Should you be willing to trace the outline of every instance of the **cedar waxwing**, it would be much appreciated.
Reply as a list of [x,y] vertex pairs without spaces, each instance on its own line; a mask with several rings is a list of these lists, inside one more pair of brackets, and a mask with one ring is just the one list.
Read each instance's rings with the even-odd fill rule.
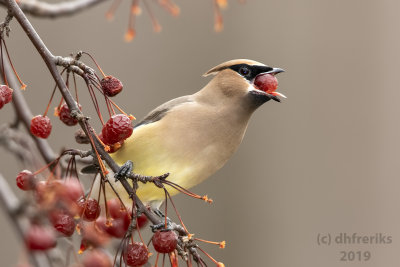
[[[188,189],[200,183],[213,174],[224,165],[237,149],[243,138],[250,118],[253,112],[264,103],[272,99],[280,101],[276,95],[272,95],[258,89],[254,85],[255,77],[260,74],[269,73],[274,75],[284,70],[270,67],[258,62],[244,59],[238,59],[223,63],[206,72],[203,76],[214,75],[216,76],[201,90],[191,95],[179,97],[161,105],[148,114],[141,122],[136,125],[131,136],[127,139],[119,150],[111,155],[117,164],[121,165],[129,160],[133,162],[134,172],[142,175],[157,176],[169,172],[168,180]],[[144,184],[140,183],[136,194],[142,201],[156,208],[165,200],[165,192],[151,183]],[[131,203],[121,184],[117,182],[113,185],[125,203]],[[168,191],[171,196],[177,194],[177,190],[167,186]],[[114,197],[110,190],[107,197]]]

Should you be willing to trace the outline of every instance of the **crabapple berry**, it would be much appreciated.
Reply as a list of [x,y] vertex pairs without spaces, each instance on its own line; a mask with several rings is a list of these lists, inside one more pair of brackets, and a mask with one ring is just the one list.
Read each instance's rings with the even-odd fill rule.
[[132,244],[128,244],[124,249],[123,253],[123,257],[126,264],[131,267],[136,267],[144,265],[148,260],[148,250],[146,246],[142,243],[134,242]]
[[71,177],[66,179],[65,180],[61,187],[62,187],[60,191],[60,196],[64,198],[72,201],[76,201],[83,197],[84,196],[84,192],[83,187],[80,181],[75,177]]
[[[77,124],[78,122],[79,121],[71,116],[69,108],[65,102],[60,108],[59,111],[59,117],[62,122],[68,126],[73,126]],[[81,109],[81,105],[78,104],[79,109]]]
[[138,228],[142,228],[144,226],[148,223],[148,219],[146,215],[143,213],[138,217],[137,218],[137,224]]
[[16,178],[16,183],[18,187],[22,190],[26,191],[29,190],[33,190],[35,187],[35,178],[33,174],[28,170],[24,170],[20,172]]
[[82,129],[78,129],[75,133],[75,141],[79,144],[88,144],[90,143],[90,139],[88,138],[86,134]]
[[97,200],[92,198],[90,198],[85,201],[86,200],[82,199],[79,202],[78,200],[78,204],[82,210],[83,214],[83,219],[87,221],[92,221],[96,220],[99,216],[101,211],[101,209]]
[[132,123],[130,119],[127,115],[123,114],[118,114],[112,116],[103,127],[102,132],[102,137],[105,144],[110,145],[120,142],[130,137],[133,131],[133,127]]
[[259,89],[269,94],[274,93],[278,86],[278,81],[276,77],[274,75],[268,74],[262,74],[257,76],[256,77],[254,83],[255,86]]
[[12,99],[12,97],[13,89],[10,88],[6,85],[0,85],[0,110],[5,104],[9,103]]
[[85,258],[83,259],[82,263],[84,267],[112,267],[112,262],[109,256],[105,253],[99,249],[94,249],[86,254]]
[[49,117],[40,115],[36,115],[38,116],[33,117],[31,121],[30,129],[31,133],[37,137],[42,138],[46,138],[50,135],[52,127]]
[[54,232],[51,228],[46,227],[38,225],[32,225],[29,229],[25,235],[25,241],[26,245],[29,250],[46,250],[52,248],[56,246],[56,240]]
[[106,95],[110,97],[112,97],[116,95],[122,91],[123,87],[123,86],[122,82],[118,79],[112,76],[105,76],[100,82],[101,88],[105,94]]
[[119,219],[117,218],[125,219],[127,216],[129,221],[129,216],[128,212],[124,207],[121,202],[118,198],[114,198],[107,201],[107,207],[111,217],[114,219]]
[[54,210],[49,214],[50,220],[54,228],[65,236],[70,236],[74,233],[76,224],[75,223],[74,219],[67,211],[61,210]]
[[116,238],[120,238],[124,237],[129,227],[130,221],[126,222],[124,219],[120,218],[114,219],[111,221],[111,225],[107,225],[107,219],[104,217],[99,217],[96,221],[96,226],[97,226],[102,230],[111,236]]
[[156,251],[160,253],[169,253],[175,250],[176,246],[177,246],[178,238],[177,234],[173,231],[169,230],[171,231],[158,231],[153,235],[152,240],[153,245]]

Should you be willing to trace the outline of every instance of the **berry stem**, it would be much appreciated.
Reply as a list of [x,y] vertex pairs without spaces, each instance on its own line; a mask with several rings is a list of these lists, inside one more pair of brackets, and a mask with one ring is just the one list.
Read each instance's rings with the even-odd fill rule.
[[5,42],[4,39],[1,39],[2,43],[3,42],[6,52],[10,65],[11,66],[13,71],[17,78],[21,86],[21,89],[24,90],[25,90],[26,86],[20,78],[14,67],[14,66],[9,55],[9,53]]
[[[47,106],[45,111],[43,115],[44,116],[46,116],[50,107],[52,101],[56,91],[56,87],[58,86],[55,86],[53,90]],[[60,107],[63,100],[63,98],[61,98],[61,101],[59,106],[58,107],[58,111],[59,109],[59,108]]]
[[127,116],[132,120],[134,120],[136,119],[133,115],[129,114],[131,115],[126,115],[128,114],[124,112],[115,102],[110,99],[108,99],[111,103],[113,105],[123,114]]
[[154,267],[158,267],[158,262],[160,253],[158,251],[157,254]]
[[75,96],[76,101],[79,105],[79,101],[78,92],[76,80],[75,73],[72,74],[74,82]]
[[178,211],[177,210],[175,205],[170,195],[166,189],[164,188],[165,191],[168,196],[169,199],[172,205],[179,220],[182,226],[186,232],[186,233],[190,233],[189,232],[186,227]]
[[58,165],[60,158],[59,156],[58,158],[57,158],[51,162],[47,164],[38,170],[33,173],[33,175],[36,175],[49,168],[53,165],[56,166]]
[[94,63],[101,73],[102,73],[103,77],[106,77],[105,73],[104,73],[97,62],[92,56],[92,55],[88,53],[83,51],[82,54],[84,54],[90,57]]
[[149,15],[153,25],[153,30],[156,32],[160,32],[161,30],[161,26],[155,16],[147,1],[143,1],[145,8]]
[[121,2],[121,0],[115,0],[107,11],[105,15],[108,20],[112,20],[114,17],[115,12],[116,10],[119,6]]
[[198,246],[196,247],[201,251],[210,259],[216,264],[218,265],[218,262],[209,254],[201,248]]
[[[136,205],[136,199],[133,199],[132,202],[132,213],[136,221],[136,228],[140,239],[143,244],[144,244],[144,242],[143,238],[141,234],[140,228],[138,223],[138,219]],[[136,187],[135,190],[136,192]]]
[[125,35],[125,41],[130,42],[128,41],[132,41],[135,36],[135,21],[137,13],[137,10],[139,10],[139,0],[132,0],[131,5],[128,22],[128,28]]
[[219,242],[211,241],[206,240],[197,238],[192,238],[195,240],[200,241],[206,243],[217,245],[221,248],[225,248],[226,244],[226,242],[224,241]]

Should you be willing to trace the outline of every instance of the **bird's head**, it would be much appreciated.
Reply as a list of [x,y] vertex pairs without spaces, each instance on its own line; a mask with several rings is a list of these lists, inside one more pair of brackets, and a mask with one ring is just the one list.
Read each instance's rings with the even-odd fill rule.
[[228,98],[246,103],[253,108],[257,108],[264,103],[272,99],[280,103],[278,96],[285,97],[283,94],[274,91],[265,90],[262,83],[266,80],[267,76],[272,77],[278,85],[275,75],[284,71],[283,69],[270,67],[264,64],[252,60],[242,59],[237,59],[225,62],[207,71],[203,76],[214,75],[216,76],[209,82],[208,90],[216,90],[222,95]]

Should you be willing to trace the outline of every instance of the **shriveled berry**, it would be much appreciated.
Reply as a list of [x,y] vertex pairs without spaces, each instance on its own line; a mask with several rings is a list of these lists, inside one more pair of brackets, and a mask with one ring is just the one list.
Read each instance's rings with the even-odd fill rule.
[[95,249],[85,254],[85,259],[83,259],[82,263],[84,267],[112,267],[112,263],[111,259],[106,253],[99,249]]
[[20,172],[16,178],[16,183],[18,187],[22,190],[26,191],[29,190],[33,190],[35,187],[35,178],[33,174],[28,170],[24,170]]
[[123,257],[126,264],[131,267],[136,267],[144,265],[148,260],[148,250],[146,246],[142,243],[134,242],[132,244],[128,244],[124,249],[123,253]]
[[111,236],[116,238],[120,238],[124,237],[129,227],[129,221],[127,222],[122,218],[112,219],[111,222],[107,223],[107,219],[104,217],[99,217],[96,221],[96,225],[102,230]]
[[65,180],[59,188],[59,197],[67,199],[72,201],[76,201],[78,200],[84,196],[84,192],[83,187],[80,181],[75,177],[71,177],[66,179]]
[[123,114],[118,114],[112,116],[103,127],[102,132],[103,139],[105,144],[110,145],[120,142],[130,137],[133,131],[133,127],[132,123],[130,119],[127,115]]
[[59,210],[55,210],[50,213],[50,220],[54,228],[65,236],[70,236],[74,233],[76,224],[73,218],[67,211]]
[[123,219],[128,218],[129,221],[129,215],[127,209],[125,209],[121,202],[118,198],[114,198],[107,201],[107,207],[110,215],[113,219],[117,219],[119,218]]
[[107,96],[112,97],[116,95],[122,91],[123,87],[123,86],[122,82],[118,79],[112,76],[106,76],[101,80],[100,84],[103,91]]
[[175,250],[178,241],[178,237],[175,231],[158,231],[153,235],[152,240],[153,245],[156,251],[160,253],[169,253]]
[[12,99],[12,97],[13,89],[10,88],[6,85],[0,85],[0,110],[5,104],[9,103]]
[[29,250],[47,250],[56,246],[56,240],[54,232],[52,229],[44,226],[34,225],[32,225],[29,229],[25,235],[25,241],[26,245]]
[[4,97],[0,95],[0,109],[6,104],[5,101]]
[[35,193],[36,201],[39,203],[41,203],[45,201],[48,193],[48,185],[46,181],[38,181],[35,186]]
[[38,116],[33,117],[31,121],[30,130],[32,134],[40,138],[46,138],[50,135],[52,127],[49,117],[40,115],[36,115]]
[[89,144],[90,142],[90,140],[82,129],[78,129],[75,133],[75,141],[79,144]]
[[273,75],[269,74],[261,74],[257,76],[256,77],[254,81],[254,85],[259,89],[269,94],[275,92],[278,86],[278,82],[277,78]]
[[101,211],[101,209],[97,200],[92,198],[90,198],[85,201],[86,200],[82,199],[79,202],[78,200],[78,204],[82,210],[83,214],[83,219],[87,221],[92,221],[96,220],[99,216]]
[[148,219],[146,215],[143,213],[138,217],[137,218],[137,222],[138,228],[142,228],[143,227],[148,223]]
[[81,245],[82,245],[81,249],[85,250],[83,249],[90,247],[103,247],[109,242],[110,238],[110,237],[101,227],[100,229],[96,223],[89,222],[91,223],[82,222],[81,224],[80,222],[81,229],[80,227],[82,238],[82,240]]
[[[60,107],[59,112],[59,117],[61,121],[65,124],[69,126],[73,126],[77,124],[78,122],[78,120],[77,120],[71,116],[70,111],[66,103],[65,103]],[[79,109],[81,109],[81,105],[78,105]]]

